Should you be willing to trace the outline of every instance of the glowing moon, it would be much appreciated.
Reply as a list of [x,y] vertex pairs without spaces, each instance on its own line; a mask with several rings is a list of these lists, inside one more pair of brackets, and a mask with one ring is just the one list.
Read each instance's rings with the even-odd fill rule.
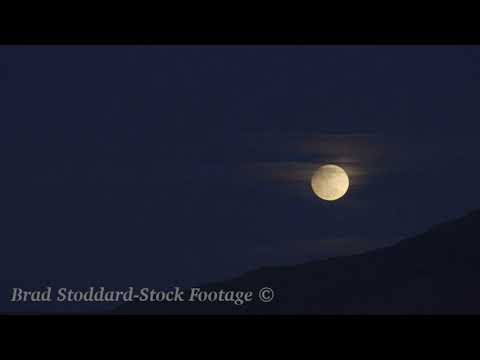
[[315,194],[321,199],[329,201],[333,201],[338,199],[345,195],[349,187],[349,179],[347,173],[340,166],[328,164],[321,167],[315,172],[311,180],[311,186]]

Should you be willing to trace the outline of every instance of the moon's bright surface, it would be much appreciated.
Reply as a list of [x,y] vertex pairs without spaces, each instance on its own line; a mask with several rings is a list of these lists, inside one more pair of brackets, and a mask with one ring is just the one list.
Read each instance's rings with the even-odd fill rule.
[[349,187],[349,179],[347,174],[344,169],[336,165],[328,164],[320,167],[313,175],[311,181],[311,186],[315,194],[321,199],[329,201],[333,201],[338,199],[345,195]]

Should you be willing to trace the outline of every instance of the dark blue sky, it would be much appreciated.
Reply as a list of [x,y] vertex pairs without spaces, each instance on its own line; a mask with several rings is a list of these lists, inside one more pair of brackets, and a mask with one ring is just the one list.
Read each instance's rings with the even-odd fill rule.
[[[480,206],[478,133],[480,129],[480,48],[452,46],[311,46],[151,47],[75,46],[4,46],[0,48],[0,209],[2,217],[0,263],[4,290],[15,284],[84,287],[92,285],[162,287],[222,279],[261,266],[295,263],[384,246]],[[314,197],[309,188],[309,173],[325,162],[336,162],[350,171],[352,187],[343,200],[327,205]]]

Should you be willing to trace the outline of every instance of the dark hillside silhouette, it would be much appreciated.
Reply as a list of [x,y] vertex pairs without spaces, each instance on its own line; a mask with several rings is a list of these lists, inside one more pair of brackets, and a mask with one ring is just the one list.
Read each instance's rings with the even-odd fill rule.
[[[120,306],[115,312],[120,313],[216,314],[463,314],[480,313],[480,211],[474,211],[459,219],[432,227],[429,231],[415,237],[403,240],[393,246],[357,255],[332,258],[294,266],[265,268],[245,274],[235,279],[198,287],[205,289],[245,289],[254,291],[254,301],[242,306],[223,303],[196,303],[189,302],[167,303],[131,303]],[[269,303],[258,301],[257,291],[266,286],[275,290],[275,299]]]

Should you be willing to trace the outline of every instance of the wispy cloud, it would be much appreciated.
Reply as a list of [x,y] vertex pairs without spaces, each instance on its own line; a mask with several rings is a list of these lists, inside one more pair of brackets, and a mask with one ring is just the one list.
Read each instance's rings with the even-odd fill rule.
[[310,134],[308,135],[290,135],[283,141],[276,141],[282,145],[281,153],[286,154],[287,159],[278,158],[277,160],[255,162],[249,165],[250,174],[263,179],[291,183],[308,182],[315,170],[322,165],[329,163],[340,165],[347,171],[352,186],[357,186],[366,182],[369,171],[373,166],[381,153],[381,148],[375,141],[375,136],[368,134]]
[[343,167],[349,175],[351,186],[359,186],[380,181],[385,174],[411,174],[443,168],[449,164],[454,166],[456,162],[467,162],[475,158],[480,150],[480,144],[475,135],[439,134],[428,137],[422,136],[367,134],[358,133],[352,134],[331,134],[313,133],[315,134],[289,135],[282,140],[281,135],[277,135],[276,141],[264,142],[259,142],[259,147],[275,144],[279,147],[276,158],[265,161],[259,161],[249,164],[249,174],[255,178],[294,184],[301,182],[308,182],[315,170],[322,165],[332,163]]

